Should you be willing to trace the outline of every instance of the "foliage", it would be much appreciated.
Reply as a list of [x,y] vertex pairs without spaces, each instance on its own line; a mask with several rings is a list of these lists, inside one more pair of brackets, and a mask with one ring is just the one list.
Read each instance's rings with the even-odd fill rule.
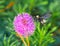
[[48,44],[52,43],[56,40],[53,39],[53,35],[52,32],[54,32],[57,28],[58,27],[54,27],[49,30],[50,26],[51,28],[51,23],[50,23],[46,25],[44,25],[41,29],[40,23],[35,24],[37,25],[36,31],[35,31],[34,35],[30,38],[32,45],[33,46],[33,45],[38,46],[48,46]]
[[[60,18],[59,14],[60,16],[60,0],[29,0],[31,1],[27,0],[0,0],[0,46],[24,46],[24,45],[20,39],[16,34],[16,33],[13,28],[13,20],[15,16],[19,13],[21,13],[25,12],[30,13],[33,17],[37,15],[42,16],[45,14],[43,13],[48,13],[49,10],[51,13],[52,13],[50,19],[47,19],[50,21],[48,22],[42,26],[40,23],[41,22],[37,22],[35,19],[36,26],[36,29],[34,34],[33,35],[29,37],[30,45],[33,46],[48,46],[53,43],[53,42],[57,44],[58,44],[58,43],[60,40],[58,40],[59,41],[56,43],[57,40],[59,38],[60,38],[60,30],[59,28],[59,32],[56,28],[58,28],[56,27],[60,28]],[[53,32],[55,32],[56,31],[56,33],[59,33],[59,37],[57,35],[55,36],[54,37]],[[10,3],[11,5],[12,6],[9,5]],[[56,36],[57,38],[55,38]],[[53,46],[52,44],[51,46]],[[14,3],[11,3],[12,2]]]
[[[30,44],[31,46],[46,46],[49,45],[50,43],[53,43],[55,41],[53,37],[53,33],[57,29],[57,27],[53,27],[53,28],[51,28],[51,23],[47,24],[44,25],[44,26],[42,26],[42,28],[41,28],[41,24],[39,22],[36,22],[36,30],[35,30],[35,33],[32,36],[29,37]],[[7,29],[9,29],[7,30],[9,32],[12,34],[16,35],[16,33],[14,32],[12,23],[13,21],[12,22],[10,18],[8,22],[9,23],[9,26],[6,27]],[[51,28],[51,29],[50,28]],[[50,30],[49,30],[50,29]],[[9,31],[8,30],[9,30]]]

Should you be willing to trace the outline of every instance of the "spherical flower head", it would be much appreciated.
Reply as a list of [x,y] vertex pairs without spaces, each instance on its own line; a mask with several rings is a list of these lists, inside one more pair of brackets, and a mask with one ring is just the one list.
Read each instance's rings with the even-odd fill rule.
[[21,36],[27,37],[33,34],[35,29],[35,26],[34,21],[31,15],[27,13],[23,13],[21,14],[17,14],[19,15],[15,17],[13,22],[14,28],[17,33],[23,35]]

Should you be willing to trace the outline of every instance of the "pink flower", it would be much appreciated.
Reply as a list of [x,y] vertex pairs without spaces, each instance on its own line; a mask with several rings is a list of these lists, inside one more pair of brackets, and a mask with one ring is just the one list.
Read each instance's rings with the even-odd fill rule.
[[27,13],[22,13],[24,14],[17,14],[19,15],[15,17],[13,23],[15,31],[19,34],[20,34],[25,37],[32,35],[34,33],[35,27],[34,21],[31,15]]

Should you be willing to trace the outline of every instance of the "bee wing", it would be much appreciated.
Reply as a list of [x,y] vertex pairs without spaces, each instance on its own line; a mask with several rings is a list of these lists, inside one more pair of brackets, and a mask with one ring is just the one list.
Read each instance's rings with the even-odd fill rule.
[[51,14],[49,13],[46,14],[42,16],[43,19],[47,19],[51,17]]
[[52,16],[50,15],[52,14],[48,13],[46,14],[40,17],[42,18],[40,19],[42,24],[46,23],[47,22],[47,18],[48,19]]

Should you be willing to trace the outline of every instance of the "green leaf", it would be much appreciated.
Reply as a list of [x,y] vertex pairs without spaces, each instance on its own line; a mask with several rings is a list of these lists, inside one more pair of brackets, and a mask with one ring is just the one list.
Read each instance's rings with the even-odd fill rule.
[[10,44],[11,39],[13,35],[10,35],[9,39],[8,37],[8,44]]
[[25,11],[28,6],[28,4],[25,4],[23,8],[23,11]]
[[6,7],[4,5],[0,5],[0,9],[2,9]]
[[53,27],[50,32],[51,33],[55,31],[56,31],[57,27]]
[[37,6],[43,5],[47,5],[48,3],[48,1],[43,1],[39,3],[38,2]]
[[12,46],[17,46],[14,44],[18,41],[17,40],[13,42],[9,45]]
[[0,0],[0,4],[6,3],[5,2],[5,0]]
[[4,46],[7,46],[6,36],[5,34],[3,42],[4,44]]

